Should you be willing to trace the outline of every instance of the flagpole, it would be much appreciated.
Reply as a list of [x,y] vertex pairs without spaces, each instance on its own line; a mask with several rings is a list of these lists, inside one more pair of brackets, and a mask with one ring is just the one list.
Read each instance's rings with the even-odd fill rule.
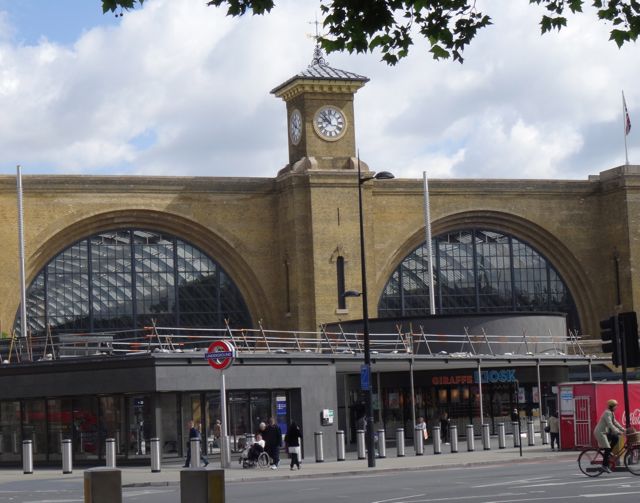
[[20,317],[20,335],[25,341],[28,333],[27,318],[26,296],[25,275],[25,260],[23,220],[23,193],[21,167],[19,164],[17,167],[17,182],[18,224],[19,256],[20,290],[21,294]]
[[622,91],[622,98],[623,112],[622,116],[623,120],[623,131],[625,151],[625,165],[629,165],[628,155],[627,142],[627,137],[628,131],[627,127],[628,119],[627,120],[628,114],[624,95],[624,91]]
[[429,266],[428,279],[429,277],[430,308],[430,315],[436,315],[435,304],[434,281],[433,253],[432,246],[431,223],[429,194],[428,183],[426,171],[423,172],[424,196],[424,215],[425,221],[426,241],[428,254]]

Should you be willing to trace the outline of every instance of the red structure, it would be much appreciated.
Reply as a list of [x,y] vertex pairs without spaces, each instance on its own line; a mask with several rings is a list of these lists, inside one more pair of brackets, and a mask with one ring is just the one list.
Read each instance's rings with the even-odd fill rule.
[[[582,448],[590,446],[597,447],[596,441],[593,435],[593,431],[602,413],[607,407],[607,401],[612,398],[617,400],[619,404],[614,416],[621,425],[626,426],[625,417],[623,387],[622,382],[581,382],[579,383],[562,383],[558,385],[559,412],[560,424],[560,445],[562,449],[569,449]],[[633,429],[640,430],[640,382],[629,382],[630,422]]]

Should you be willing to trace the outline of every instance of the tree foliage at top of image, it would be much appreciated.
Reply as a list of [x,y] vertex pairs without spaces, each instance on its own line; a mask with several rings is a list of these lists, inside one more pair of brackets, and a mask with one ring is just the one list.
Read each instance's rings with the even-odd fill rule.
[[[451,58],[462,63],[464,49],[469,45],[479,30],[493,23],[490,16],[476,9],[476,0],[321,0],[320,8],[324,17],[323,26],[326,32],[319,40],[326,52],[344,51],[362,53],[377,49],[381,51],[383,60],[392,66],[408,55],[417,31],[428,44],[433,58],[437,60]],[[629,42],[635,42],[640,32],[640,0],[590,0],[595,8],[599,19],[611,25],[609,40],[613,40],[619,47]],[[567,13],[581,13],[586,0],[527,0],[532,4],[538,4],[546,10],[540,21],[541,32],[545,33],[554,29],[559,30],[567,25]],[[241,16],[248,12],[260,15],[270,12],[274,5],[274,0],[202,0],[211,6],[226,6],[228,16]],[[103,12],[114,12],[118,15],[143,4],[144,0],[102,0]]]

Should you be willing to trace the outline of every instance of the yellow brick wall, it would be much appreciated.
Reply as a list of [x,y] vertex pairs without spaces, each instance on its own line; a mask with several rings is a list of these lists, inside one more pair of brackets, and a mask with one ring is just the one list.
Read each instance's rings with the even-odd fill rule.
[[[289,172],[277,178],[220,178],[25,176],[23,180],[27,283],[59,252],[77,240],[100,231],[124,227],[144,227],[169,232],[195,244],[221,264],[241,289],[255,323],[261,319],[268,329],[315,330],[320,323],[361,317],[360,299],[347,299],[347,312],[338,311],[336,257],[345,257],[346,289],[361,290],[356,172],[352,170]],[[431,208],[433,235],[479,225],[509,233],[537,248],[559,270],[576,300],[584,332],[597,334],[599,319],[610,316],[616,299],[614,249],[619,255],[622,311],[634,310],[640,284],[637,273],[640,256],[640,166],[612,169],[588,181],[510,180],[430,180]],[[397,179],[386,181],[369,181],[363,187],[370,317],[375,317],[378,299],[391,272],[408,253],[425,240],[422,180]],[[20,298],[19,282],[16,183],[14,176],[1,176],[0,181],[0,320],[4,329],[13,325]],[[286,273],[289,269],[289,309],[287,313]]]

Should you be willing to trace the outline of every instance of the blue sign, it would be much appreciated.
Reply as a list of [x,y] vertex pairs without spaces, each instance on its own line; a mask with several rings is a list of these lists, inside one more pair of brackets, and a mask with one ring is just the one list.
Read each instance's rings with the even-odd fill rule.
[[515,376],[516,369],[504,369],[502,370],[495,370],[481,371],[480,374],[476,370],[473,374],[475,383],[478,383],[481,376],[483,384],[492,383],[512,383],[517,382],[516,375]]
[[212,352],[206,352],[204,356],[206,360],[207,359],[210,359],[217,360],[225,358],[231,358],[235,356],[234,352],[230,351],[216,351]]
[[368,365],[364,364],[365,365],[361,365],[360,380],[360,386],[361,390],[368,391],[370,388],[370,368]]

